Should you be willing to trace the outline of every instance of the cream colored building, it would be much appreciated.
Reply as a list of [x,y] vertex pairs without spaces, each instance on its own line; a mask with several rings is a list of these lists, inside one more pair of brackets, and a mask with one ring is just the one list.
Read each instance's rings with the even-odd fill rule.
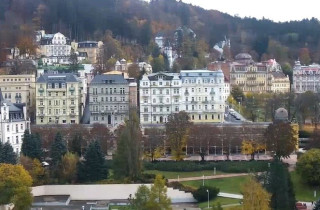
[[25,103],[27,106],[27,110],[36,103],[35,102],[35,82],[36,78],[35,75],[0,75],[0,88],[2,92],[4,99],[12,103]]
[[100,42],[92,41],[85,41],[74,44],[76,43],[71,44],[74,45],[76,49],[75,50],[81,53],[87,53],[88,59],[88,61],[92,64],[96,64],[98,61],[99,57],[100,57],[102,52],[103,42],[99,41]]
[[44,74],[39,77],[36,84],[36,124],[78,124],[82,115],[83,111],[82,98],[82,84],[78,77],[72,74]]
[[266,61],[257,63],[253,61],[251,56],[246,53],[240,53],[235,57],[235,61],[230,64],[230,86],[239,86],[244,93],[253,92],[259,93],[266,92],[290,92],[290,82],[289,77],[285,76],[282,71],[280,65],[273,59]]

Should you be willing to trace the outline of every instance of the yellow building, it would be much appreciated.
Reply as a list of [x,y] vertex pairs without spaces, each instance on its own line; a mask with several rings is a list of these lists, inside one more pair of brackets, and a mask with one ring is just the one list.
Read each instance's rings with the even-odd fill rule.
[[83,106],[81,102],[82,98],[82,83],[75,75],[71,74],[44,74],[39,77],[36,83],[36,124],[78,124],[82,115],[83,110]]
[[29,110],[35,103],[35,82],[36,78],[35,75],[0,75],[0,87],[4,99],[12,103],[25,103],[27,108],[27,115],[30,116]]
[[285,76],[281,69],[281,67],[273,58],[267,61],[261,62],[254,62],[249,54],[245,53],[239,53],[235,58],[235,62],[230,63],[230,86],[239,86],[244,93],[253,92],[261,93],[264,92],[282,92],[282,93],[290,91],[290,82],[289,77]]

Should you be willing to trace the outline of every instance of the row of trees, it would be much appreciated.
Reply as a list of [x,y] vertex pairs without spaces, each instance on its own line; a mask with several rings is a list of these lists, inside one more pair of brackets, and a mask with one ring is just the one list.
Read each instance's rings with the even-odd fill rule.
[[143,142],[145,155],[153,161],[165,154],[168,148],[175,160],[182,160],[185,156],[187,148],[193,154],[199,154],[203,162],[206,155],[210,154],[223,154],[229,157],[232,152],[237,153],[241,151],[244,154],[251,155],[252,160],[258,152],[272,151],[276,157],[280,158],[289,156],[296,148],[298,139],[298,132],[297,127],[287,122],[275,122],[269,125],[267,129],[260,127],[255,127],[251,124],[243,124],[239,127],[230,125],[219,126],[215,126],[203,124],[199,125],[192,124],[189,120],[187,113],[182,112],[174,114],[170,114],[165,130],[155,128],[149,129],[145,131],[145,137]]

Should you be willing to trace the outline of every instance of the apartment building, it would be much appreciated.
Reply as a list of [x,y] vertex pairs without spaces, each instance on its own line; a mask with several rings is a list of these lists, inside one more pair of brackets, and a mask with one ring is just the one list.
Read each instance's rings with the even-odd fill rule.
[[244,93],[253,92],[259,93],[266,92],[282,92],[282,93],[290,91],[290,82],[289,77],[284,75],[279,64],[273,59],[267,61],[261,62],[254,62],[250,54],[244,53],[240,53],[235,57],[235,61],[230,63],[230,83],[231,87],[236,86],[240,87]]
[[28,108],[34,105],[35,101],[35,82],[36,78],[35,75],[0,75],[0,88],[4,99],[12,103],[24,103],[28,106],[26,107]]
[[224,118],[225,100],[226,100],[228,91],[224,90],[228,87],[225,84],[224,76],[221,70],[217,71],[199,70],[191,70],[189,71],[182,71],[179,73],[163,73],[163,72],[144,75],[140,82],[140,120],[142,126],[148,126],[154,124],[161,124],[167,122],[168,115],[182,111],[186,111],[189,115],[192,122],[223,122]]
[[21,150],[22,142],[25,129],[30,129],[30,121],[27,116],[26,105],[23,103],[13,103],[9,101],[4,98],[2,93],[0,90],[0,142],[4,143],[9,142],[12,146],[15,153],[19,154]]
[[82,94],[83,90],[82,83],[78,77],[72,74],[43,74],[37,79],[36,86],[36,124],[78,124],[83,113]]
[[320,78],[320,65],[318,64],[312,64],[308,66],[301,65],[300,60],[296,61],[294,66],[293,69],[293,85],[292,87],[295,93],[303,93],[307,91],[311,91],[315,93],[316,93],[320,92],[320,82],[319,84]]
[[101,123],[106,125],[111,128],[115,128],[119,125],[123,123],[128,118],[129,114],[129,107],[138,105],[136,101],[137,95],[137,85],[135,81],[131,79],[125,77],[124,74],[118,73],[117,75],[115,72],[111,74],[96,75],[89,85],[89,100],[90,114],[90,124]]

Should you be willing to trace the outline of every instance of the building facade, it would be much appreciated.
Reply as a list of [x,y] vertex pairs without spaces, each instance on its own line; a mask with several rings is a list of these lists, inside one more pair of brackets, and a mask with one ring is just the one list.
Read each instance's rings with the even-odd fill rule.
[[24,103],[28,106],[26,107],[28,108],[34,105],[35,101],[35,82],[36,78],[35,75],[0,75],[0,88],[4,99],[12,103]]
[[36,86],[36,124],[78,124],[82,115],[83,111],[82,96],[83,89],[82,84],[78,77],[72,74],[43,74],[37,79]]
[[251,92],[261,93],[264,92],[290,92],[290,82],[289,77],[285,76],[282,71],[280,65],[273,59],[266,61],[258,63],[253,61],[251,56],[246,53],[240,53],[235,57],[235,61],[230,64],[230,83],[231,87],[236,86],[240,87],[244,93]]
[[[136,105],[136,101],[130,102],[131,94],[135,94],[137,86],[135,81],[131,82],[122,75],[124,74],[104,74],[102,75],[98,75],[94,77],[89,86],[89,107],[91,115],[90,116],[90,124],[99,123],[107,125],[110,128],[115,128],[119,125],[124,123],[125,119],[127,119],[129,115],[129,109],[131,105]],[[137,96],[135,95],[135,99]]]
[[27,113],[25,104],[21,103],[13,103],[4,99],[2,94],[0,90],[0,111],[1,109],[0,116],[0,142],[4,143],[9,142],[13,148],[14,152],[18,154],[20,153],[21,149],[24,132],[26,129],[30,129],[30,121],[28,117],[27,118]]
[[50,57],[51,57],[52,60],[55,56],[56,57],[58,62],[59,57],[68,56],[70,56],[71,50],[70,40],[61,33],[60,32],[53,34],[45,34],[43,30],[43,34],[41,34],[40,43],[40,52],[41,56]]
[[99,42],[93,41],[85,41],[77,43],[76,47],[76,51],[77,51],[80,53],[86,53],[88,61],[92,64],[96,64],[97,63],[100,56],[102,56],[102,50],[103,44],[100,40]]
[[190,70],[186,71],[180,71],[182,85],[181,86],[181,110],[185,111],[189,114],[191,121],[196,122],[223,122],[224,120],[225,105],[226,97],[224,76],[221,70],[216,71],[200,70]]
[[191,122],[224,122],[224,115],[226,95],[225,88],[224,76],[221,70],[214,72],[206,70],[193,70],[191,71],[181,71],[180,74],[176,73],[155,73],[147,75],[144,75],[140,82],[140,120],[142,126],[148,126],[154,124],[162,124],[167,122],[169,114],[185,111],[189,114]]
[[295,93],[303,93],[307,91],[311,91],[315,93],[316,93],[320,92],[320,82],[319,84],[320,78],[320,65],[318,64],[314,64],[307,66],[305,66],[301,65],[300,61],[296,61],[294,66],[293,69],[293,87],[292,87]]

